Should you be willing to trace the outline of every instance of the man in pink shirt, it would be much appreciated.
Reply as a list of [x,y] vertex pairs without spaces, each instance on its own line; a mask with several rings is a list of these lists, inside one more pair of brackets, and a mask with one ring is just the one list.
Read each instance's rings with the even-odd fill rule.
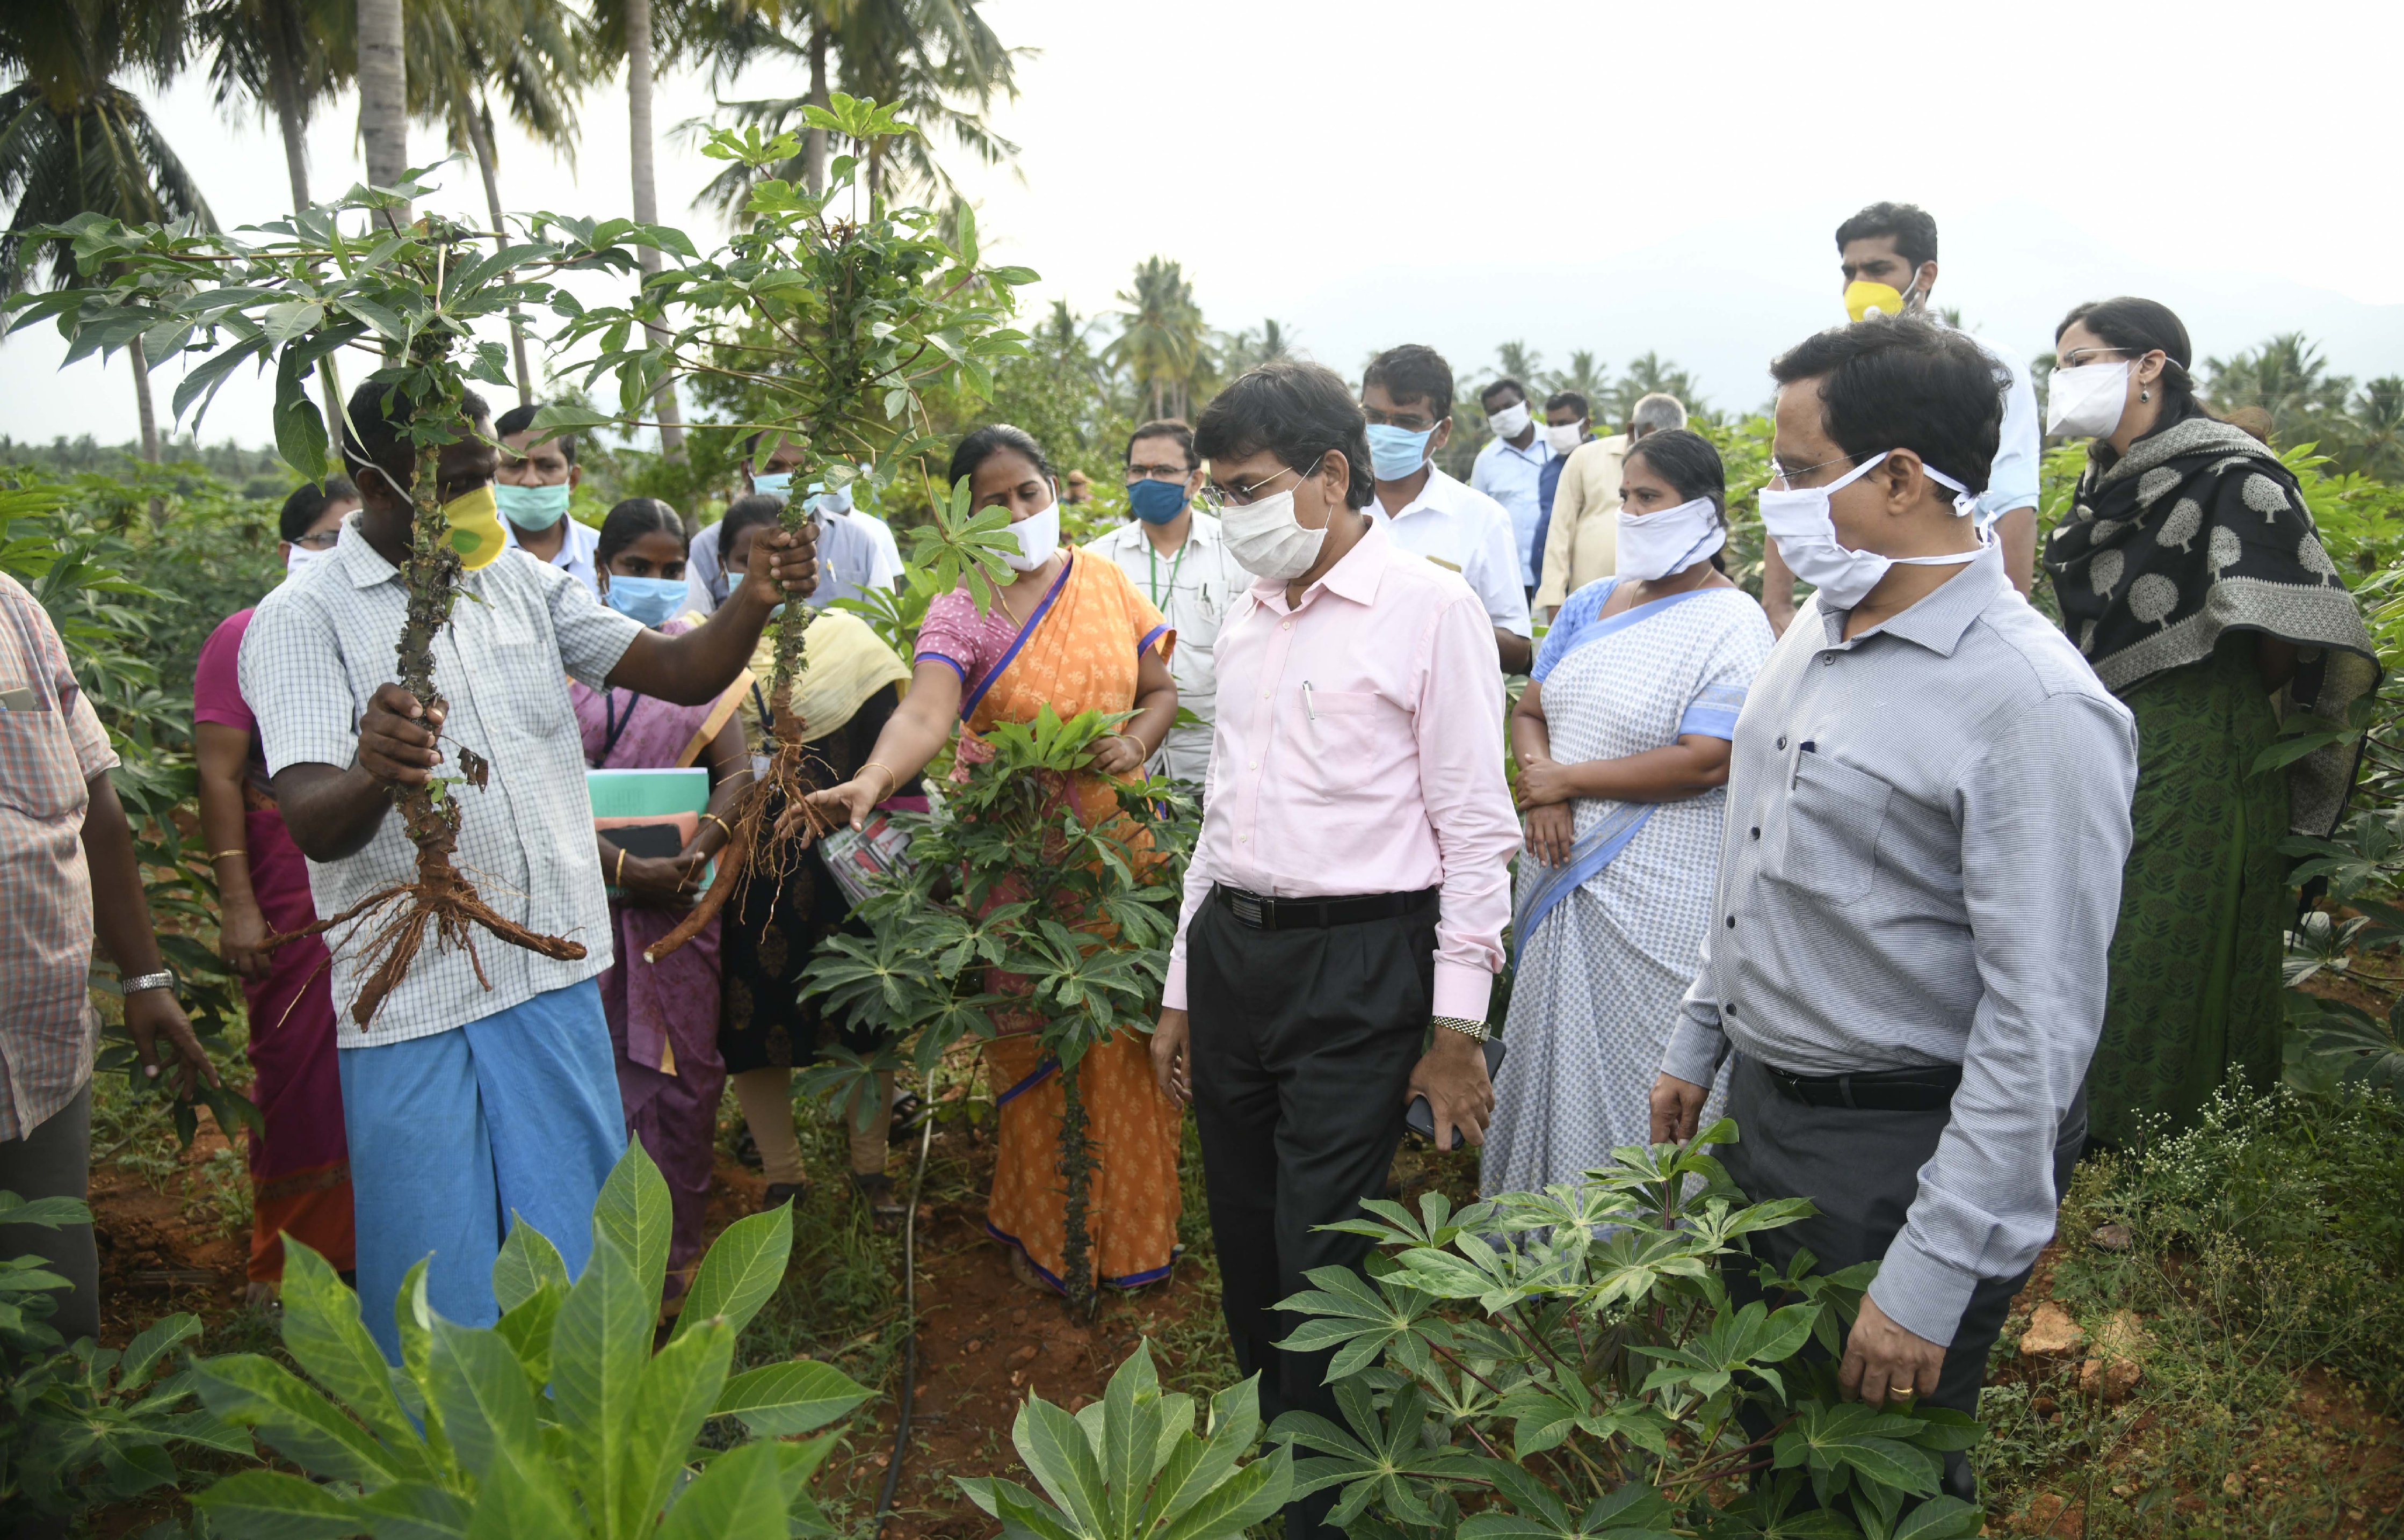
[[[1341,379],[1319,365],[1279,361],[1249,372],[1213,400],[1195,430],[1232,556],[1257,579],[1230,607],[1217,641],[1218,708],[1201,839],[1190,867],[1153,1052],[1163,1092],[1195,1106],[1228,1325],[1239,1368],[1261,1374],[1263,1416],[1302,1408],[1342,1421],[1323,1377],[1332,1355],[1275,1348],[1301,1321],[1274,1310],[1316,1267],[1362,1265],[1366,1241],[1316,1228],[1357,1215],[1361,1200],[1381,1196],[1410,1099],[1428,1097],[1440,1145],[1480,1143],[1493,1099],[1480,1047],[1510,907],[1507,870],[1520,837],[1505,777],[1498,645],[1483,604],[1461,577],[1404,549],[1363,513],[1374,494],[1364,415]],[[1324,1534],[1332,1488],[1289,1508],[1287,1535]]]

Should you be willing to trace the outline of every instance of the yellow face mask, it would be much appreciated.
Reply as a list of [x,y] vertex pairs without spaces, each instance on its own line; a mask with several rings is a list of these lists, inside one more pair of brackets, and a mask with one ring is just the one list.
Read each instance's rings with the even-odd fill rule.
[[1844,303],[1851,319],[1857,323],[1873,315],[1894,316],[1903,313],[1908,302],[1906,295],[1888,284],[1866,280],[1857,280],[1848,285],[1844,292]]
[[441,507],[449,529],[449,543],[461,556],[463,567],[472,571],[491,564],[508,546],[498,516],[496,497],[491,482],[446,502]]

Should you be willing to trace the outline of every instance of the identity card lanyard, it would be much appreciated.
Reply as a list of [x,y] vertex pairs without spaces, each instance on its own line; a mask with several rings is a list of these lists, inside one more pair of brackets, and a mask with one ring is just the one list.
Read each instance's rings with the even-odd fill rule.
[[[1153,604],[1165,616],[1167,612],[1158,590],[1157,577],[1156,548],[1147,536],[1145,543],[1148,558],[1148,581]],[[1194,543],[1190,532],[1188,539],[1182,544],[1172,563],[1170,581],[1170,596],[1173,601],[1176,581],[1183,558]]]

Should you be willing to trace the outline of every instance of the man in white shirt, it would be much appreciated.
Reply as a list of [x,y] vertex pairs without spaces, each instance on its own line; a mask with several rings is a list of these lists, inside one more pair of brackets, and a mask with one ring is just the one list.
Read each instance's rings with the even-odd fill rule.
[[877,564],[868,579],[873,586],[891,588],[898,582],[903,564],[897,540],[886,520],[856,504],[851,485],[829,492],[817,485],[812,489],[817,497],[810,509],[822,517],[835,515],[859,527],[872,540],[877,550]]
[[493,426],[503,447],[494,488],[508,547],[567,572],[597,597],[598,586],[594,559],[598,534],[567,514],[573,491],[581,479],[575,436],[565,435],[530,446],[537,406],[524,405],[502,413]]
[[1533,593],[1543,552],[1533,543],[1543,515],[1542,479],[1544,465],[1555,457],[1549,443],[1535,423],[1522,382],[1506,377],[1486,386],[1479,399],[1494,437],[1477,452],[1469,485],[1503,506],[1511,521],[1523,588]]
[[1461,575],[1477,594],[1495,631],[1503,672],[1525,673],[1533,659],[1528,597],[1515,547],[1510,515],[1493,499],[1448,476],[1433,464],[1433,455],[1450,439],[1454,382],[1448,364],[1431,348],[1410,343],[1377,354],[1364,372],[1361,405],[1367,420],[1375,495],[1366,512],[1404,548]]
[[1148,770],[1199,787],[1207,782],[1215,717],[1215,650],[1220,626],[1231,602],[1251,587],[1251,577],[1232,559],[1218,519],[1193,507],[1204,475],[1190,426],[1179,420],[1157,420],[1139,426],[1129,440],[1125,459],[1126,486],[1133,520],[1090,543],[1085,548],[1116,563],[1161,612],[1177,639],[1168,662],[1181,705],[1199,719],[1199,726],[1172,728]]
[[[817,520],[819,582],[815,603],[819,609],[871,587],[890,587],[898,572],[898,555],[890,569],[872,530],[854,519]],[[690,543],[687,569],[687,610],[706,617],[726,602],[733,589],[720,550],[724,520],[703,528]],[[747,495],[767,495],[782,500],[791,495],[793,470],[806,458],[803,447],[790,442],[780,443],[765,467],[755,472],[752,459],[762,434],[755,433],[747,439],[740,466]],[[810,487],[813,510],[824,501],[822,484]]]
[[[1872,314],[1923,313],[1937,273],[1937,229],[1932,215],[1915,205],[1881,201],[1866,207],[1843,222],[1836,232],[1847,311],[1855,323]],[[2023,365],[1974,337],[1981,350],[2009,373],[1999,441],[1976,513],[1981,529],[1992,531],[2011,583],[2025,597],[2034,578],[2036,506],[2039,500],[2041,437],[2033,382]],[[1771,541],[1765,548],[1763,604],[1774,629],[1782,633],[1796,613],[1793,576]]]

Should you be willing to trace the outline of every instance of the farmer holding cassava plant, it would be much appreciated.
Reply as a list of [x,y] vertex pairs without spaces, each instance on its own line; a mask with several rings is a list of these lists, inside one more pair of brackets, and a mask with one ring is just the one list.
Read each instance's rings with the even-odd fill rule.
[[[1427,1096],[1440,1144],[1478,1143],[1494,1101],[1481,1047],[1509,907],[1508,866],[1521,840],[1504,773],[1497,634],[1482,602],[1462,577],[1410,552],[1363,512],[1375,493],[1366,418],[1340,378],[1319,365],[1279,361],[1245,374],[1211,402],[1195,429],[1230,550],[1256,580],[1232,605],[1217,640],[1218,709],[1205,824],[1190,867],[1152,1056],[1163,1093],[1195,1105],[1230,1336],[1240,1371],[1260,1374],[1263,1416],[1298,1409],[1341,1419],[1334,1392],[1321,1382],[1333,1353],[1276,1347],[1302,1321],[1273,1307],[1304,1289],[1308,1269],[1362,1265],[1369,1241],[1317,1228],[1358,1217],[1362,1200],[1381,1198],[1410,1100]],[[1326,1535],[1332,1487],[1288,1507],[1288,1536]]]
[[[383,965],[393,946],[373,907],[328,932],[335,998],[346,1007],[337,1038],[352,1170],[361,1297],[392,1298],[410,1267],[432,1253],[427,1286],[434,1310],[464,1324],[496,1320],[491,1268],[512,1214],[538,1225],[577,1271],[589,1253],[591,1207],[625,1139],[597,976],[611,964],[610,924],[585,789],[583,754],[564,675],[688,706],[716,700],[741,673],[774,604],[767,584],[748,588],[707,623],[671,638],[604,605],[565,570],[531,560],[506,559],[492,488],[497,457],[484,403],[468,392],[446,441],[420,455],[414,402],[394,387],[372,381],[351,396],[343,452],[364,504],[333,550],[264,599],[242,646],[241,689],[256,712],[274,791],[294,840],[309,858],[317,912],[339,917],[378,895],[427,881],[419,846],[392,812],[397,797],[423,787],[456,810],[455,855],[514,944],[473,950],[434,938],[400,971]],[[423,639],[443,698],[431,710],[394,681],[394,639],[414,623],[402,564],[412,562],[412,489],[421,462],[433,466],[441,510],[464,565],[449,623]],[[809,536],[770,535],[774,586],[805,596],[816,581]],[[369,1310],[366,1321],[388,1357],[399,1348],[389,1311]],[[370,1010],[352,1005],[369,986],[382,989]]]
[[[1690,1140],[1713,1075],[1735,1047],[1726,1111],[1742,1136],[1717,1153],[1749,1201],[1808,1198],[1815,1215],[1752,1237],[1754,1253],[1782,1271],[1807,1247],[1824,1271],[1880,1262],[1843,1350],[1842,1392],[1875,1407],[1913,1398],[1974,1415],[1992,1345],[2055,1223],[2056,1205],[2088,1131],[2082,1079],[2100,1031],[2137,758],[2132,721],[2059,631],[2013,590],[1997,540],[1976,518],[2003,415],[2006,375],[1963,333],[1909,316],[1868,320],[1813,337],[1777,360],[1773,480],[1758,494],[1763,522],[1791,568],[1817,590],[1755,678],[1733,738],[1715,899],[1697,978],[1685,995],[1652,1099],[1654,1140]],[[1947,1455],[1945,1490],[1972,1501],[1976,1478],[1961,1450]],[[1733,1300],[1756,1293],[1752,1272],[1723,1273]]]
[[[1021,429],[997,423],[969,433],[952,454],[947,481],[970,480],[971,512],[1006,508],[1018,548],[1004,558],[1015,575],[984,614],[965,586],[932,600],[917,637],[913,686],[856,776],[810,798],[829,818],[859,826],[869,810],[915,776],[961,728],[957,757],[963,769],[992,756],[979,736],[1000,723],[1032,722],[1045,706],[1064,719],[1088,711],[1132,715],[1055,793],[1088,827],[1121,817],[1115,783],[1139,778],[1177,715],[1177,692],[1164,656],[1172,639],[1161,616],[1110,560],[1060,545],[1058,486],[1041,448]],[[1139,1030],[1126,1025],[1084,1053],[1075,1068],[1093,1166],[1084,1218],[1093,1242],[1082,1249],[1090,1279],[1127,1288],[1157,1280],[1168,1271],[1177,1240],[1181,1120],[1175,1104],[1156,1090]],[[1011,1246],[1013,1269],[1031,1286],[1066,1291],[1070,1242],[1069,1197],[1059,1177],[1062,1120],[1069,1106],[1058,1062],[1042,1049],[1032,1007],[1002,1006],[990,1012],[1001,1034],[985,1048],[1002,1112],[988,1228]],[[1026,992],[1024,982],[1001,974],[989,986],[1005,994]]]

